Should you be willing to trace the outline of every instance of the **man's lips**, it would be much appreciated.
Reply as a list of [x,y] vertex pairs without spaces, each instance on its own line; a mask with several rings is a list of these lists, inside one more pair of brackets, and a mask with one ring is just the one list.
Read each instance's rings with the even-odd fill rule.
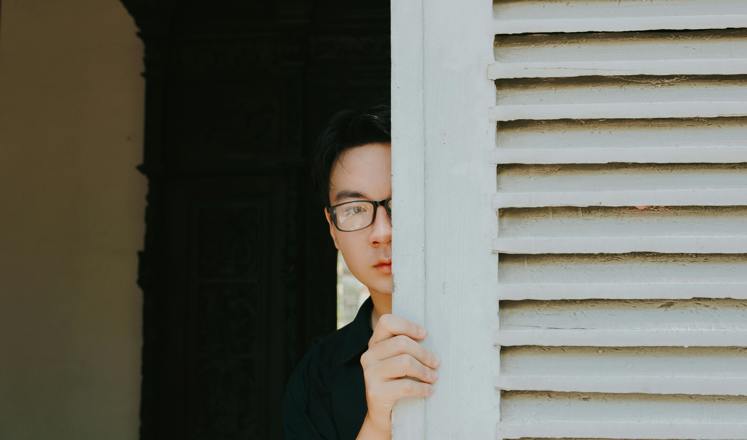
[[381,272],[388,275],[391,274],[391,261],[387,262],[380,262],[374,266],[376,269]]

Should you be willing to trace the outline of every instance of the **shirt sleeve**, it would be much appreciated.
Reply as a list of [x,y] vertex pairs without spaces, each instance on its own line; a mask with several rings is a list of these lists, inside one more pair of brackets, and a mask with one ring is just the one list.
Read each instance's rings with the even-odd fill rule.
[[308,388],[309,372],[314,354],[318,347],[315,343],[308,351],[291,375],[288,381],[283,399],[283,431],[285,440],[331,440],[332,437],[320,432],[309,413],[309,397]]

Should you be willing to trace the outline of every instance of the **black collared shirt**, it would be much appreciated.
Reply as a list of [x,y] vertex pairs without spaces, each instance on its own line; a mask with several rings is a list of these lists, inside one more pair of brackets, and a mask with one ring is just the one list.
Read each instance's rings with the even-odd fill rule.
[[332,333],[315,341],[290,376],[283,400],[284,433],[286,440],[305,439],[321,440],[342,439],[355,439],[363,423],[367,410],[363,372],[360,362],[360,356],[368,349],[368,342],[372,334],[371,322],[372,302],[370,296],[361,306],[355,318],[351,323]]

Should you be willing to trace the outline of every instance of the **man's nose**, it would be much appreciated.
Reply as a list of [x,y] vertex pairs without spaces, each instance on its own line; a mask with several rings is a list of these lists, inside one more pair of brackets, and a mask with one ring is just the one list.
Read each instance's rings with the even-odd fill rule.
[[[392,231],[391,220],[384,206],[377,206],[377,212],[370,238],[371,243],[387,243],[391,241],[391,235]],[[383,212],[378,212],[379,208]]]

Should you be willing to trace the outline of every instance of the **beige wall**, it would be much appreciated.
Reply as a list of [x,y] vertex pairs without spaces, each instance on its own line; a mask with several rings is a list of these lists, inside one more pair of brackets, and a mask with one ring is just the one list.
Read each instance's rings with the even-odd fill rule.
[[136,252],[143,244],[145,179],[134,169],[141,159],[143,106],[142,47],[131,19],[117,0],[3,0],[0,24],[0,439],[77,439],[137,439],[138,426],[141,334],[141,293],[136,284]]

